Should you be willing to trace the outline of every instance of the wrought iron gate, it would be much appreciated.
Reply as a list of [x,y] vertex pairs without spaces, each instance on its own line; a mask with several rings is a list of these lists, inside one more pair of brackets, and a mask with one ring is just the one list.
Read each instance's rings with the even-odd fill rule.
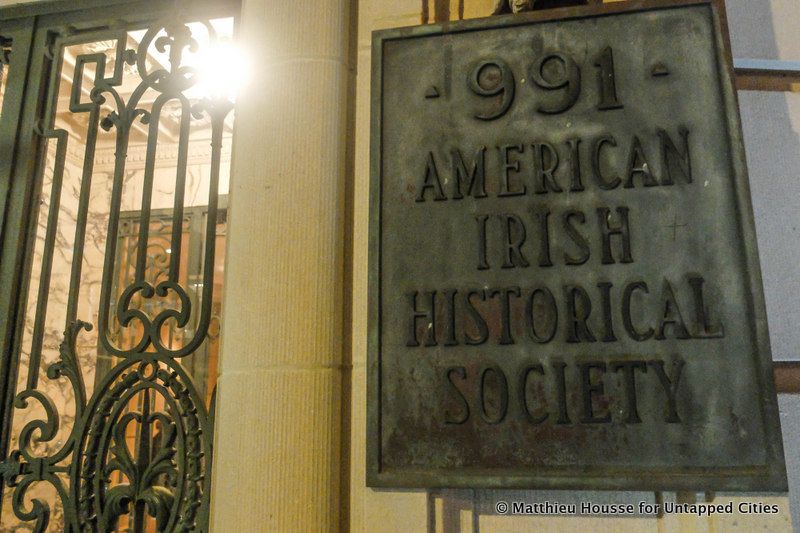
[[0,255],[0,416],[0,469],[5,485],[0,530],[69,531],[206,531],[209,507],[213,404],[225,215],[223,201],[227,186],[233,106],[227,95],[204,86],[204,72],[223,56],[203,53],[231,37],[237,2],[193,2],[179,12],[174,1],[129,2],[88,0],[84,5],[57,3],[45,7],[0,9],[0,196],[2,249]]

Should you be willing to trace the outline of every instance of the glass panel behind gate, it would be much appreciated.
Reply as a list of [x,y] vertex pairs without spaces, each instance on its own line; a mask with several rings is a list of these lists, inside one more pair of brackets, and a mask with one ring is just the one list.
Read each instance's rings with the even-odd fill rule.
[[233,118],[231,101],[211,81],[225,56],[217,52],[232,38],[232,18],[188,23],[169,19],[146,27],[69,37],[55,41],[50,102],[40,134],[45,142],[40,173],[41,187],[32,221],[27,284],[19,289],[28,295],[20,322],[19,359],[10,456],[1,466],[12,487],[4,492],[1,531],[25,531],[46,525],[48,531],[167,531],[206,528],[211,450],[211,409],[216,373],[230,145]]

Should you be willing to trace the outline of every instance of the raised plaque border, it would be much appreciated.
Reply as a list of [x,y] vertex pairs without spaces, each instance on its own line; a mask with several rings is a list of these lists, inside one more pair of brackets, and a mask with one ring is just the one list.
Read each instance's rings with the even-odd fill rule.
[[[375,31],[372,35],[370,165],[370,202],[368,270],[367,446],[366,478],[368,487],[385,488],[456,488],[686,491],[786,492],[788,489],[774,380],[758,251],[742,133],[727,29],[714,0],[631,0],[625,2],[554,9],[528,13]],[[474,468],[384,470],[381,465],[381,322],[380,318],[381,285],[382,120],[383,44],[388,41],[526,25],[555,20],[570,20],[687,7],[705,6],[713,22],[718,75],[721,84],[736,196],[739,232],[743,239],[744,262],[749,266],[747,274],[751,295],[749,302],[754,318],[755,357],[757,365],[768,460],[766,464],[728,468],[679,467],[674,469],[637,467],[553,467],[522,471]]]

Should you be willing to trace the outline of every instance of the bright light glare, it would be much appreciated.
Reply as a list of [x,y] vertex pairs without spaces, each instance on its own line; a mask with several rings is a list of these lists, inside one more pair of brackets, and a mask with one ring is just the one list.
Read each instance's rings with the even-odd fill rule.
[[192,94],[202,98],[235,100],[238,93],[245,85],[249,77],[249,63],[242,50],[229,41],[221,41],[202,47],[192,62],[198,73],[198,82],[191,90]]
[[[182,48],[181,66],[192,68],[195,77],[194,85],[183,93],[190,99],[225,99],[233,101],[249,79],[250,63],[243,51],[232,42],[233,26],[233,18],[210,20],[217,38],[211,43],[208,29],[204,23],[192,22],[186,24],[198,45],[197,52],[192,52],[188,47]],[[159,51],[152,40],[148,49],[148,70],[159,69],[171,70],[169,58],[171,50]],[[140,44],[147,30],[138,30],[128,33],[133,40]],[[158,36],[165,36],[166,32],[162,29]]]

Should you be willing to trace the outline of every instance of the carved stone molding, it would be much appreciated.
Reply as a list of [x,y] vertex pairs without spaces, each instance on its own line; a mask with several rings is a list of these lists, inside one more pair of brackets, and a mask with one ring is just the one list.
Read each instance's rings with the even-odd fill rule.
[[[189,148],[188,165],[194,165],[207,164],[210,160],[212,149],[209,139],[202,139],[189,141]],[[163,142],[155,153],[155,168],[171,168],[176,166],[178,154],[178,143],[167,144]],[[113,145],[98,147],[95,154],[95,170],[99,172],[113,172],[115,161],[115,149]],[[147,147],[145,143],[130,146],[128,150],[126,169],[133,171],[139,171],[145,169]],[[67,161],[72,164],[78,166],[82,165],[84,154],[84,145],[77,142],[70,142],[67,149]],[[231,157],[231,140],[225,140],[222,147],[221,160],[223,165],[229,164]]]

